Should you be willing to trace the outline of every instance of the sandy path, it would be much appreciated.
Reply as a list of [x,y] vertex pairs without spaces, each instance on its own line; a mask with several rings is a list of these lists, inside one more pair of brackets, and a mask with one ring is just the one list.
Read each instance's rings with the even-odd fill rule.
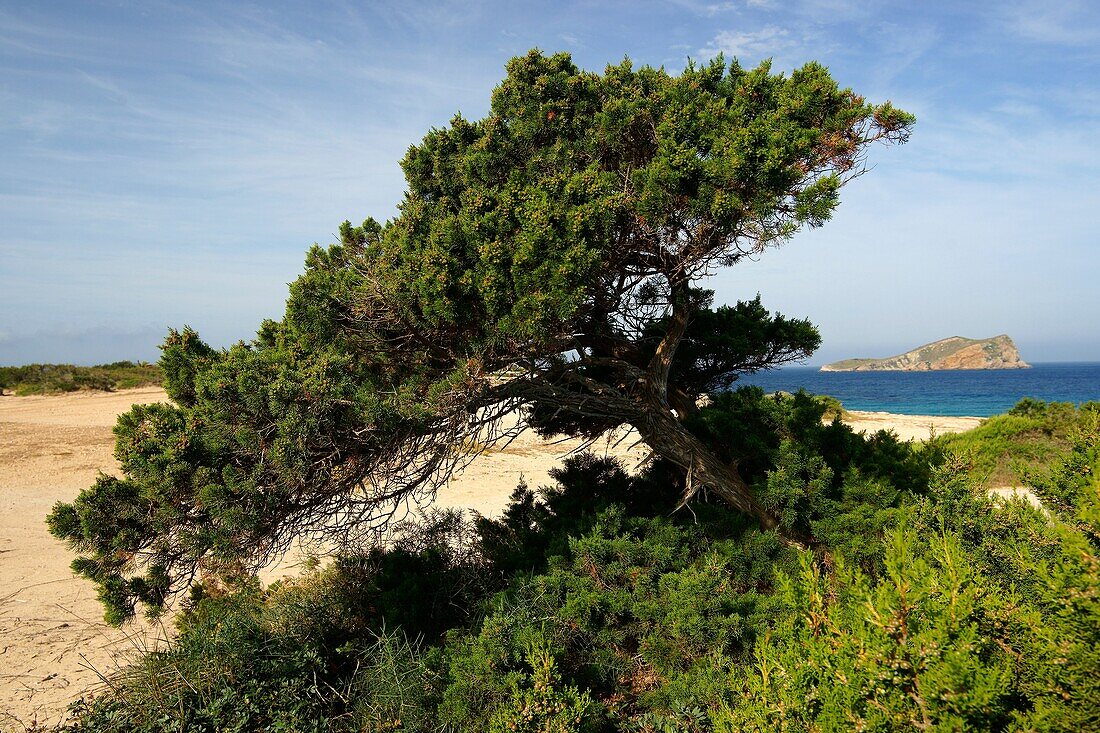
[[[99,471],[116,472],[111,429],[118,415],[135,403],[164,401],[161,389],[149,388],[111,393],[85,393],[48,397],[0,397],[0,730],[20,727],[16,722],[52,724],[60,721],[68,704],[99,685],[99,673],[109,673],[128,652],[153,643],[164,631],[138,623],[120,631],[101,623],[102,612],[91,583],[74,577],[68,568],[73,555],[47,532],[43,519],[57,500],[70,500],[93,482]],[[560,458],[578,445],[577,440],[549,445],[526,433],[505,449],[481,456],[438,495],[439,505],[467,507],[489,515],[499,512],[521,477],[532,486],[548,483],[548,471],[560,463]],[[895,429],[901,438],[927,439],[931,424],[938,433],[970,429],[981,421],[977,418],[937,418],[854,412],[850,420],[857,430]],[[294,570],[297,564],[291,560],[279,564],[281,571]],[[642,455],[637,448],[627,457],[631,462]],[[626,442],[614,452],[624,454]]]

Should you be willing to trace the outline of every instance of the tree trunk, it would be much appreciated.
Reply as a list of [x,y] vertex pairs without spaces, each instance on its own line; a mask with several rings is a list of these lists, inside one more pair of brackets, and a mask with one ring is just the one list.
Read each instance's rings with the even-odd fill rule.
[[756,501],[747,485],[735,469],[725,464],[708,449],[706,445],[684,427],[665,407],[653,406],[643,419],[634,424],[644,441],[660,456],[682,467],[687,473],[687,482],[683,499],[684,504],[700,489],[705,488],[712,490],[733,507],[754,517],[764,529],[772,529],[778,526],[778,520]]
[[665,333],[648,365],[642,399],[643,416],[633,424],[647,444],[658,454],[683,468],[687,474],[682,506],[702,487],[712,490],[733,507],[754,517],[764,529],[772,529],[778,526],[777,519],[756,502],[749,488],[734,467],[726,466],[695,436],[682,425],[681,420],[696,410],[694,403],[684,404],[690,398],[678,390],[672,390],[673,402],[677,403],[679,418],[671,412],[668,380],[676,350],[687,329],[690,312],[690,292],[687,280],[667,276],[670,290],[671,311]]

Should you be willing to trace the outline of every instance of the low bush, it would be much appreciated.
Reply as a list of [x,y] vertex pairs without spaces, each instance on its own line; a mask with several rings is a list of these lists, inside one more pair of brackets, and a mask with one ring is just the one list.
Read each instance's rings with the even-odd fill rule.
[[[880,436],[860,437],[839,423],[821,423],[820,405],[806,396],[771,397],[746,392],[717,402],[701,414],[701,433],[758,462],[753,489],[788,525],[802,527],[817,540],[812,548],[796,548],[704,496],[687,510],[670,513],[681,490],[660,462],[633,476],[613,460],[584,454],[568,459],[547,488],[519,487],[499,519],[433,512],[399,529],[384,548],[367,548],[293,580],[262,588],[255,581],[200,586],[179,621],[179,637],[112,680],[111,692],[77,706],[69,731],[603,731],[1094,730],[1100,727],[1100,431],[1089,410],[1074,411],[1070,447],[1030,475],[1047,508],[989,500],[965,457]],[[753,437],[728,433],[736,423],[720,410],[757,415]]]
[[1100,729],[1100,462],[1095,429],[1078,436],[1071,452],[1055,461],[1049,473],[1067,499],[1065,510],[1049,513],[1020,500],[1001,506],[988,499],[958,461],[941,469],[935,485],[941,497],[923,500],[906,512],[881,551],[885,572],[876,580],[834,556],[829,572],[805,554],[799,574],[778,576],[788,613],[754,648],[754,664],[736,669],[729,679],[734,701],[715,716],[715,731],[979,730],[1079,731]]
[[48,394],[87,390],[107,391],[157,385],[162,384],[162,373],[159,365],[142,362],[120,361],[96,366],[78,366],[62,364],[36,364],[14,367],[0,367],[0,393],[9,392],[19,395]]
[[1026,397],[1005,414],[990,417],[975,429],[966,432],[939,436],[935,442],[939,449],[964,455],[972,462],[976,476],[990,486],[1021,486],[1028,480],[1028,473],[1049,463],[1072,444],[1073,435],[1100,413],[1100,402],[1091,402],[1078,406],[1063,402],[1046,402]]

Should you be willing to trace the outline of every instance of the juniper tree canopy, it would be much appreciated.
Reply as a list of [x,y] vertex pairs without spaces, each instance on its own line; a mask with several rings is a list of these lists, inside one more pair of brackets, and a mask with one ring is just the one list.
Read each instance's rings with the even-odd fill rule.
[[427,498],[455,469],[486,445],[520,428],[594,438],[631,425],[656,454],[683,470],[682,495],[670,497],[670,509],[704,487],[769,528],[776,525],[737,472],[685,427],[703,393],[728,387],[740,374],[806,357],[820,340],[810,322],[771,314],[756,299],[714,309],[701,279],[783,242],[804,226],[821,226],[836,208],[840,186],[860,173],[870,143],[906,141],[914,118],[887,103],[875,106],[835,83],[825,68],[812,62],[788,75],[773,74],[767,62],[752,71],[718,60],[674,74],[624,61],[600,74],[580,71],[566,54],[513,58],[483,120],[453,119],[447,127],[430,131],[401,161],[409,186],[396,219],[341,227],[339,244],[309,250],[304,274],[292,285],[283,320],[264,323],[254,341],[215,351],[190,330],[172,331],[161,349],[170,405],[137,406],[115,428],[124,478],[102,477],[72,504],[58,504],[50,518],[51,530],[82,554],[73,567],[98,582],[112,620],[130,616],[138,600],[155,609],[198,574],[263,562],[302,533],[344,538],[377,526],[409,500]]

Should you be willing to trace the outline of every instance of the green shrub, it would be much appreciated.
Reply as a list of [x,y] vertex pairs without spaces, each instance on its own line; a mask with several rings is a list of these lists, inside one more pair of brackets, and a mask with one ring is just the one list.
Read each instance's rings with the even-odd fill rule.
[[380,632],[375,642],[366,646],[359,655],[359,667],[347,689],[348,707],[351,724],[348,729],[363,733],[373,733],[385,731],[428,731],[436,728],[442,669],[442,650],[438,647],[424,647],[410,642],[403,632]]
[[1052,515],[1018,499],[1004,507],[987,498],[959,461],[938,470],[932,494],[903,515],[883,553],[884,573],[876,580],[833,554],[828,572],[811,556],[803,555],[800,574],[780,577],[789,612],[754,649],[754,664],[734,669],[729,679],[733,700],[714,716],[716,730],[742,731],[953,730],[1018,730],[1079,731],[1100,729],[1100,464],[1095,428],[1077,436],[1072,449],[1051,466],[1050,480],[1066,503]]
[[[353,657],[297,637],[281,634],[267,622],[266,611],[270,604],[279,602],[278,591],[267,595],[254,586],[223,597],[207,597],[183,621],[179,638],[162,651],[149,652],[112,681],[112,693],[76,709],[78,720],[73,731],[222,731],[239,730],[320,731],[329,729],[325,720],[346,715],[340,696],[331,693],[346,686],[339,681],[354,669]],[[342,673],[332,671],[334,663],[341,668]]]
[[1071,446],[1073,434],[1100,413],[1100,403],[1090,402],[1077,407],[1070,403],[1047,402],[1025,397],[1007,413],[987,418],[978,427],[966,432],[939,436],[934,442],[942,450],[965,455],[972,463],[977,476],[991,486],[1018,486],[1027,482],[1030,473],[1039,470],[1056,459],[1059,454]]
[[[687,511],[668,513],[680,490],[659,462],[640,475],[629,475],[615,461],[581,454],[566,461],[550,487],[518,488],[502,518],[466,521],[454,513],[425,513],[391,535],[387,546],[343,555],[322,570],[263,589],[254,581],[201,585],[179,622],[180,636],[164,650],[144,655],[113,682],[110,693],[76,707],[73,731],[325,730],[330,731],[782,731],[913,730],[1082,731],[1100,728],[1100,424],[1083,411],[1074,415],[1067,449],[1030,476],[1046,507],[989,500],[965,457],[899,442],[888,434],[864,438],[837,424],[822,424],[809,397],[768,398],[743,391],[704,416],[711,430],[739,412],[756,413],[756,436],[742,436],[739,450],[759,451],[755,493],[791,525],[806,528],[819,544],[801,551],[721,505],[699,500]],[[70,521],[95,521],[92,509]]]
[[59,364],[36,364],[14,367],[0,367],[0,393],[11,392],[17,395],[50,394],[86,390],[109,391],[161,384],[163,376],[159,366],[144,362],[121,361],[97,366],[79,366]]
[[180,635],[164,649],[146,654],[112,682],[111,694],[77,707],[74,731],[220,731],[227,730],[338,731],[425,730],[433,716],[441,656],[438,649],[424,648],[424,639],[436,639],[443,629],[461,620],[469,598],[478,597],[479,569],[463,546],[454,544],[462,523],[455,514],[435,512],[393,536],[390,549],[339,558],[327,568],[262,589],[254,579],[231,585],[199,585],[177,623]]
[[511,694],[507,702],[494,712],[489,724],[489,733],[576,733],[598,730],[597,707],[588,693],[579,691],[575,686],[563,685],[548,644],[532,644],[527,651],[526,661],[533,671],[521,680],[513,680]]
[[723,692],[716,683],[751,646],[756,630],[777,610],[769,597],[773,570],[794,555],[771,535],[748,529],[737,539],[710,540],[700,523],[678,524],[666,518],[630,517],[621,506],[612,506],[597,516],[588,534],[570,540],[567,555],[551,559],[546,574],[519,578],[496,601],[496,607],[476,633],[457,640],[450,653],[450,678],[440,716],[459,730],[484,730],[492,711],[507,703],[510,689],[526,677],[528,651],[532,643],[547,644],[556,659],[564,683],[588,692],[606,706],[610,719],[623,726],[641,714],[669,715],[689,707],[713,705]]
[[838,559],[828,576],[810,558],[804,558],[801,574],[783,580],[784,597],[793,614],[755,648],[754,665],[733,675],[732,686],[740,691],[732,705],[716,717],[716,731],[792,730],[819,731],[943,729],[948,730],[995,730],[1004,727],[1012,701],[1011,658],[1001,650],[999,635],[989,633],[1004,610],[997,593],[974,578],[957,540],[945,536],[920,544],[913,533],[897,530],[884,555],[885,577],[877,582]]
[[[916,493],[927,491],[932,467],[943,461],[943,451],[938,445],[926,446],[899,440],[895,434],[883,430],[869,437],[858,433],[839,419],[835,400],[800,391],[793,394],[778,393],[767,396],[759,387],[743,387],[738,390],[715,395],[690,423],[692,430],[710,443],[721,457],[728,461],[735,461],[746,480],[756,482],[778,465],[783,444],[796,446],[806,455],[819,456],[831,471],[834,489],[842,484],[849,472],[858,471],[865,476],[882,479],[897,487]],[[822,422],[827,414],[833,415],[832,422]]]

